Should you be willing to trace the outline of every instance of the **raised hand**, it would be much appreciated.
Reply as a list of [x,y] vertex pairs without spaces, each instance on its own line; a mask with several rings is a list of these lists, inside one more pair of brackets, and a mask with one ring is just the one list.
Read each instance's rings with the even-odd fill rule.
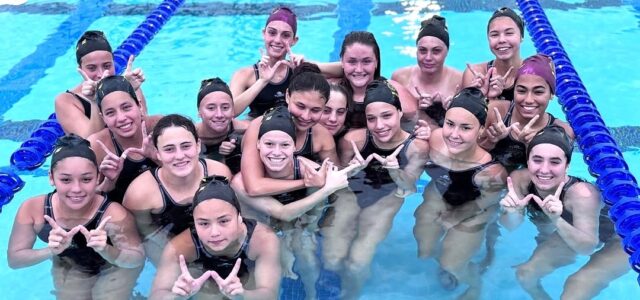
[[288,62],[284,60],[277,61],[272,67],[270,64],[271,59],[268,55],[264,55],[264,51],[260,48],[261,56],[261,60],[258,64],[259,78],[268,81],[268,82],[272,80],[279,66],[284,63]]
[[441,102],[442,104],[442,97],[439,92],[437,92],[433,94],[421,93],[417,86],[416,85],[415,90],[419,98],[418,105],[419,109],[420,109],[424,110],[433,105],[434,102]]
[[92,247],[98,254],[104,251],[107,245],[107,241],[108,237],[105,228],[106,224],[111,220],[111,216],[106,216],[108,217],[103,218],[99,224],[95,229],[89,230],[82,225],[77,226],[82,234],[85,236],[87,243],[87,247]]
[[241,265],[241,260],[242,259],[238,258],[232,270],[228,276],[223,279],[217,272],[213,271],[209,271],[211,276],[217,284],[219,289],[223,296],[232,299],[243,299],[244,289],[242,283],[237,275]]
[[171,291],[175,294],[185,297],[189,297],[195,294],[199,291],[206,281],[211,275],[211,271],[206,272],[198,278],[196,279],[193,278],[190,273],[187,266],[183,255],[179,255],[179,262],[181,271],[180,275],[174,284]]
[[348,174],[349,178],[350,177],[356,174],[360,171],[367,167],[370,162],[374,158],[373,155],[369,155],[366,159],[363,158],[356,144],[353,140],[351,140],[351,144],[353,149],[354,155],[354,156],[349,163],[350,166],[353,165],[356,167],[350,169],[350,171]]
[[526,124],[524,128],[521,129],[517,127],[513,127],[512,130],[516,135],[516,139],[521,142],[525,144],[528,144],[535,135],[538,132],[532,128],[536,121],[539,119],[540,115],[536,115]]
[[293,158],[298,159],[300,163],[304,166],[304,172],[303,179],[306,187],[313,187],[320,188],[324,186],[326,182],[327,171],[330,166],[333,166],[333,163],[327,158],[323,161],[322,165],[316,170],[317,164],[303,157]]
[[558,187],[555,193],[551,194],[544,198],[544,200],[540,199],[539,197],[534,195],[533,198],[542,210],[549,218],[553,220],[558,218],[562,215],[563,209],[563,204],[560,198],[563,188],[566,182],[564,180]]
[[511,177],[507,177],[507,184],[508,192],[506,196],[499,202],[504,211],[510,213],[523,212],[525,208],[534,195],[530,194],[521,199],[515,191],[512,181]]
[[133,64],[135,57],[134,55],[130,55],[129,59],[128,60],[126,68],[124,72],[124,77],[127,79],[134,89],[134,90],[138,90],[142,84],[145,80],[145,77],[143,72],[141,68],[139,68],[133,69]]
[[350,165],[340,171],[336,166],[330,166],[326,174],[325,184],[323,188],[325,188],[333,192],[334,192],[347,187],[348,185],[348,173],[353,169],[358,167],[354,165]]
[[116,182],[123,168],[124,162],[128,154],[132,150],[127,149],[119,156],[112,152],[98,139],[97,142],[106,154],[99,167],[100,173],[112,182]]
[[425,120],[418,120],[415,126],[414,127],[414,134],[415,138],[420,139],[428,142],[431,134],[431,129],[428,124]]
[[56,223],[50,216],[44,215],[44,218],[48,224],[53,228],[49,233],[48,240],[48,247],[54,255],[58,255],[68,248],[71,245],[73,237],[80,229],[78,225],[72,229],[68,231],[65,230]]
[[473,74],[474,78],[471,83],[470,87],[475,87],[481,90],[484,95],[488,95],[489,89],[489,83],[490,79],[495,71],[495,68],[491,67],[487,72],[486,74],[482,74],[474,70],[469,63],[466,63],[467,67],[472,74]]
[[507,78],[513,70],[513,66],[511,66],[506,73],[502,76],[496,73],[497,71],[492,72],[492,76],[490,76],[489,81],[489,87],[487,95],[487,98],[497,98],[501,94],[505,87]]
[[511,124],[508,128],[504,123],[504,121],[497,107],[494,107],[494,111],[496,115],[496,122],[487,127],[487,136],[491,142],[495,144],[509,135],[514,128],[519,129],[519,122],[515,122]]
[[[83,80],[81,90],[82,95],[90,99],[93,99],[95,95],[97,84],[98,81],[94,81],[94,80],[90,78],[86,72],[80,68],[77,69]],[[105,77],[109,76],[109,70],[105,70],[102,75],[101,78],[105,78]]]
[[219,149],[219,153],[224,156],[229,155],[235,150],[236,146],[236,140],[237,139],[233,138],[228,141],[223,141],[220,146]]
[[396,149],[391,155],[384,157],[376,153],[372,154],[373,157],[381,163],[384,168],[389,169],[398,169],[400,168],[399,163],[397,156],[405,146],[404,144],[403,144],[396,148]]
[[148,158],[153,159],[156,157],[156,153],[157,151],[151,141],[151,134],[147,134],[146,123],[144,120],[141,123],[142,136],[143,138],[142,146],[139,148],[132,147],[125,150],[125,152],[131,153],[135,153]]
[[294,54],[291,50],[291,48],[289,44],[285,43],[288,56],[289,56],[288,64],[291,69],[293,69],[298,66],[303,62],[304,62],[304,56],[300,54]]

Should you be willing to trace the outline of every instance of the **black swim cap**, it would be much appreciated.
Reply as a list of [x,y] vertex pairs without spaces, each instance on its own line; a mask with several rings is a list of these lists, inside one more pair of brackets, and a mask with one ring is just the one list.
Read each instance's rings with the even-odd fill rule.
[[446,20],[443,16],[434,15],[429,19],[422,21],[420,30],[417,38],[416,43],[424,36],[432,36],[437,38],[444,42],[447,48],[449,48],[449,36],[448,29],[446,25]]
[[224,92],[230,96],[233,101],[233,97],[227,83],[218,77],[202,80],[201,85],[199,92],[197,96],[197,103],[198,109],[201,102],[204,97],[211,93],[218,91]]
[[91,149],[90,144],[87,140],[75,134],[71,133],[61,137],[57,139],[55,147],[52,155],[51,162],[51,168],[52,170],[59,161],[69,157],[81,157],[89,160],[98,168],[97,158],[93,150]]
[[96,102],[101,112],[102,109],[101,104],[105,96],[111,93],[116,91],[120,91],[128,93],[133,99],[137,105],[139,105],[139,101],[133,88],[129,82],[124,76],[117,75],[113,75],[104,78],[100,80],[96,88]]
[[94,51],[107,51],[112,53],[112,49],[103,32],[99,31],[86,31],[80,38],[77,43],[76,48],[76,57],[78,65],[80,65],[82,57]]
[[266,133],[270,131],[277,130],[282,131],[288,134],[295,142],[296,138],[296,128],[291,115],[286,106],[282,106],[277,106],[271,109],[264,114],[261,125],[260,124],[258,139],[259,139]]
[[567,163],[571,162],[571,158],[573,150],[573,143],[570,138],[566,133],[563,127],[556,125],[549,125],[539,131],[532,139],[527,148],[527,158],[529,157],[531,149],[535,146],[541,144],[551,144],[556,146],[560,148],[564,152],[567,159]]
[[488,108],[487,104],[487,100],[483,93],[478,89],[474,87],[469,87],[462,89],[459,93],[454,96],[448,109],[456,107],[460,107],[468,111],[474,115],[480,122],[480,126],[484,126],[486,121]]
[[487,27],[487,33],[489,30],[489,26],[494,19],[500,17],[506,17],[510,18],[515,22],[519,29],[521,34],[521,37],[524,37],[524,22],[522,18],[514,11],[511,9],[507,7],[502,7],[495,11],[489,20]]
[[379,80],[374,80],[367,84],[364,100],[364,107],[374,102],[382,102],[390,104],[397,108],[398,110],[402,110],[401,105],[396,89],[389,83],[387,81],[378,79]]
[[230,203],[240,214],[240,207],[239,202],[234,191],[229,184],[228,178],[221,176],[208,176],[210,177],[203,178],[197,191],[194,196],[192,204],[192,212],[194,211],[197,205],[207,200],[215,199]]

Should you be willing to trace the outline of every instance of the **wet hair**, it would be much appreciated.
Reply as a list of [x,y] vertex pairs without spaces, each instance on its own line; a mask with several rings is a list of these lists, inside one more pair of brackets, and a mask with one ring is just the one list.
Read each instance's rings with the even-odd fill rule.
[[288,110],[286,106],[276,106],[270,110],[265,113],[262,120],[259,128],[258,139],[259,139],[265,134],[270,131],[277,130],[281,131],[287,134],[292,138],[295,144],[296,138],[296,128],[292,116]]
[[90,30],[91,31],[87,31],[81,36],[76,45],[76,57],[78,65],[81,65],[81,59],[86,55],[92,52],[97,51],[107,51],[112,53],[112,49],[110,45],[103,32]]
[[155,147],[157,147],[158,137],[163,134],[164,129],[171,127],[182,127],[191,133],[196,141],[198,141],[199,137],[195,126],[193,122],[188,118],[184,116],[177,114],[170,114],[161,118],[156,124],[153,130],[152,135],[152,140]]
[[484,126],[486,121],[488,108],[487,104],[487,100],[484,94],[478,88],[472,87],[463,88],[459,93],[454,96],[448,109],[459,107],[464,109],[468,111],[472,114],[479,120],[480,126]]
[[328,101],[330,90],[329,84],[325,78],[321,74],[319,67],[313,63],[303,62],[293,70],[292,77],[287,90],[288,94],[290,95],[295,92],[317,91],[325,99],[324,104]]
[[367,84],[364,100],[365,107],[372,103],[377,102],[383,102],[392,105],[398,109],[398,110],[402,110],[397,90],[390,84],[385,80],[374,80]]
[[346,35],[344,39],[341,47],[340,56],[342,58],[346,52],[346,48],[356,43],[359,43],[368,46],[372,47],[375,57],[377,61],[377,66],[374,75],[374,79],[378,79],[380,77],[381,69],[381,63],[380,48],[373,34],[369,32],[365,31],[353,31]]
[[564,153],[568,163],[570,162],[573,150],[573,143],[571,139],[567,134],[564,128],[560,126],[556,125],[549,125],[540,130],[532,139],[528,145],[526,154],[528,159],[531,153],[531,149],[540,144],[551,144],[556,146],[560,148]]
[[487,32],[489,32],[489,27],[493,20],[499,17],[507,17],[511,19],[512,19],[519,29],[521,34],[521,37],[524,37],[524,22],[522,18],[513,10],[507,7],[501,7],[495,11],[489,20],[487,26]]
[[272,11],[265,24],[265,29],[269,23],[273,21],[281,21],[287,23],[292,29],[294,36],[296,35],[297,31],[297,17],[293,11],[289,7],[283,6],[279,6]]
[[233,102],[233,96],[227,83],[218,77],[214,77],[216,78],[211,78],[202,80],[201,83],[200,89],[197,96],[197,107],[199,107],[204,97],[211,93],[219,91],[228,94]]
[[113,92],[120,91],[128,93],[137,105],[140,106],[140,104],[134,89],[129,82],[124,76],[116,75],[112,75],[101,79],[98,83],[96,89],[96,102],[101,112],[102,110],[102,102],[104,98],[109,94]]
[[221,176],[208,176],[210,177],[203,178],[198,189],[195,194],[192,202],[191,211],[192,213],[199,204],[205,201],[214,199],[226,202],[230,204],[236,209],[239,214],[241,210],[239,202],[235,193],[229,184],[228,178]]
[[96,168],[97,172],[98,165],[96,156],[90,145],[90,142],[79,136],[72,133],[62,136],[57,139],[51,160],[51,165],[50,169],[53,170],[59,161],[69,157],[81,157],[91,161]]
[[431,36],[435,37],[439,39],[446,45],[447,49],[449,48],[449,36],[448,29],[446,25],[446,19],[441,16],[435,15],[430,18],[421,22],[421,28],[417,37],[416,42],[417,44],[421,38],[427,36]]

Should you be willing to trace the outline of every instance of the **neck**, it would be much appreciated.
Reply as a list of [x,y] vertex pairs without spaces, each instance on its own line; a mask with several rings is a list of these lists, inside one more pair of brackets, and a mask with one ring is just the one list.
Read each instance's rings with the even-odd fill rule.
[[441,82],[445,77],[445,67],[443,66],[437,71],[433,73],[427,73],[420,70],[419,66],[417,67],[418,71],[418,76],[417,76],[419,83],[425,84],[428,85],[437,84]]
[[163,184],[173,190],[187,190],[191,189],[194,183],[198,183],[204,176],[204,170],[201,170],[201,166],[199,162],[197,162],[194,171],[190,173],[184,177],[180,177],[176,176],[162,167],[159,170],[159,176],[161,179]]
[[455,154],[454,154],[449,151],[449,152],[448,156],[453,160],[458,162],[467,163],[475,161],[475,157],[478,147],[477,143],[474,146],[467,150],[466,151]]
[[354,102],[360,103],[364,102],[364,98],[366,91],[366,87],[358,88],[352,86],[353,92],[353,98]]
[[[78,209],[73,209],[67,206],[64,202],[60,200],[60,195],[56,192],[52,198],[52,202],[57,201],[52,207],[57,207],[57,215],[54,210],[54,215],[57,216],[56,222],[60,223],[62,225],[66,225],[63,227],[72,227],[77,225],[82,224],[92,217],[95,206],[99,204],[99,195],[95,194],[91,200],[83,207]],[[70,220],[73,222],[65,223],[66,220]]]
[[199,134],[201,139],[207,142],[207,144],[216,144],[220,142],[226,138],[227,134],[230,129],[231,125],[231,121],[229,124],[226,131],[220,132],[213,131],[210,127],[206,126],[203,121],[197,124],[197,131],[201,134]]
[[494,67],[495,67],[498,74],[503,75],[507,72],[509,68],[513,67],[513,69],[510,74],[508,78],[515,78],[516,75],[519,67],[522,65],[522,61],[519,54],[515,54],[509,59],[505,60],[495,59],[494,62]]
[[[294,165],[292,160],[290,160],[287,165],[282,170],[278,171],[273,171],[265,167],[265,172],[268,177],[274,179],[292,179],[294,174]],[[291,159],[296,159],[295,156]]]
[[[116,142],[121,146],[123,151],[127,149],[128,148],[139,148],[143,146],[143,143],[142,128],[139,128],[132,137],[123,137],[116,134],[113,134],[113,138],[114,137]],[[138,125],[142,127],[142,124]]]

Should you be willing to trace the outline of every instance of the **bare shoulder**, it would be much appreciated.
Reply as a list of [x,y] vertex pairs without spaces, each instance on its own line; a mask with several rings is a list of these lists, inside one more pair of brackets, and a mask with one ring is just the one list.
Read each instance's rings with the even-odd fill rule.
[[563,128],[569,137],[573,140],[575,139],[575,134],[571,126],[567,123],[561,120],[556,118],[553,124],[559,126]]
[[159,187],[151,172],[154,170],[147,170],[135,178],[128,187],[124,195],[123,204],[127,209],[135,211],[138,210],[143,210],[152,208],[156,195],[160,195]]
[[22,223],[40,223],[44,222],[44,200],[47,195],[40,195],[33,197],[26,200],[21,204],[18,211],[16,215],[16,220]]
[[359,149],[363,147],[366,139],[366,129],[364,128],[357,128],[359,129],[354,129],[350,130],[343,136],[341,140],[341,144],[345,144],[345,143],[350,145],[351,141],[355,142]]
[[392,73],[391,80],[397,81],[397,82],[401,84],[406,85],[408,84],[410,79],[413,66],[407,66],[398,69]]
[[233,175],[228,167],[224,164],[220,162],[213,160],[209,159],[205,159],[206,164],[208,173],[211,177],[211,175],[215,175],[224,176],[230,179],[234,176]]
[[233,75],[230,83],[230,87],[232,84],[234,87],[238,87],[238,86],[246,88],[250,86],[251,82],[255,80],[255,76],[253,66],[246,66],[248,67],[243,67],[237,70]]
[[279,240],[275,233],[271,228],[267,226],[262,223],[256,221],[256,225],[250,242],[251,245],[257,245],[257,247],[249,247],[254,257],[258,257],[266,251],[273,253],[279,248]]

